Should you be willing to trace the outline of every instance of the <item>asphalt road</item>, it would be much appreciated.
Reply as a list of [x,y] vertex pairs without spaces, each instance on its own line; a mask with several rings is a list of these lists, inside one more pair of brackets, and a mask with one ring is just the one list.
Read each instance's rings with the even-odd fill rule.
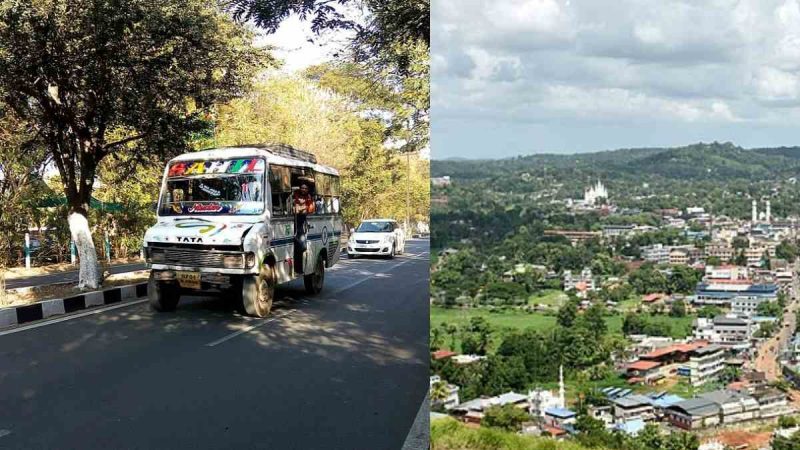
[[[11,289],[34,286],[38,286],[64,282],[78,282],[78,270],[73,271],[63,272],[44,275],[40,275],[22,278],[12,279],[6,280],[6,289]],[[107,269],[110,274],[117,274],[147,269],[144,263],[131,263],[113,266]]]
[[403,446],[428,388],[428,308],[429,242],[417,240],[408,242],[406,254],[391,260],[343,260],[327,273],[325,289],[318,297],[306,297],[299,283],[288,285],[277,293],[282,299],[267,320],[238,316],[223,299],[184,297],[175,313],[153,313],[145,302],[10,333],[0,332],[0,448],[48,449],[57,448],[217,449],[236,448],[313,449],[398,449]]
[[756,360],[756,370],[765,372],[768,381],[778,380],[781,376],[780,366],[778,361],[780,351],[785,348],[790,340],[797,325],[797,311],[800,304],[792,298],[800,291],[800,280],[797,275],[800,270],[800,261],[795,265],[791,291],[787,303],[788,312],[784,312],[782,323],[778,325],[780,327],[777,333],[764,342],[759,349],[759,354]]

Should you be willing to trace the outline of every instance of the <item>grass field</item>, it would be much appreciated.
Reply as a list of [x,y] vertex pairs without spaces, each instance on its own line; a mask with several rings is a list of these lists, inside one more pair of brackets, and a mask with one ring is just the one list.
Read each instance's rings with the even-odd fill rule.
[[530,297],[528,301],[528,305],[537,305],[542,304],[550,306],[560,307],[569,298],[562,290],[550,289],[541,292],[536,295]]
[[[544,331],[553,328],[556,323],[556,317],[545,315],[541,313],[532,313],[521,311],[510,310],[495,312],[485,309],[474,308],[470,309],[453,309],[430,306],[430,325],[432,329],[444,323],[460,326],[466,324],[473,317],[483,317],[494,327],[506,329],[518,329],[533,328]],[[692,316],[678,318],[667,316],[653,316],[651,320],[668,323],[672,328],[674,338],[684,338],[691,330]],[[605,318],[610,332],[622,333],[623,315],[612,315]]]

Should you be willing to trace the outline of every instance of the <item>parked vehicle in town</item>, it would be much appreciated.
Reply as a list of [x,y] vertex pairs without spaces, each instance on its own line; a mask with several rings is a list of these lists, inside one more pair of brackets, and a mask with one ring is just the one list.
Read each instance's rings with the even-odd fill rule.
[[[340,253],[340,238],[343,228],[339,202],[339,176],[335,169],[318,164],[314,155],[285,145],[248,145],[213,149],[181,155],[169,161],[164,173],[158,209],[158,222],[145,233],[145,253],[148,266],[151,270],[148,291],[151,306],[158,311],[170,311],[176,308],[181,295],[189,293],[233,293],[243,312],[258,317],[267,316],[271,309],[277,285],[302,277],[308,294],[318,294],[323,288],[325,269],[337,263]],[[309,205],[299,210],[297,204]]]
[[398,254],[402,254],[405,250],[405,233],[401,226],[394,219],[370,219],[362,221],[350,236],[347,246],[347,250],[348,258],[356,258],[359,256],[384,256],[391,258]]

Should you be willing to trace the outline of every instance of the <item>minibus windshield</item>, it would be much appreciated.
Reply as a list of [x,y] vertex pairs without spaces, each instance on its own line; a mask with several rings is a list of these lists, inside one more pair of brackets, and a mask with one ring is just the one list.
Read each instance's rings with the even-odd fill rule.
[[258,215],[263,213],[265,209],[264,178],[265,162],[261,159],[240,159],[238,160],[204,161],[191,161],[175,163],[170,166],[159,204],[159,216],[188,215]]

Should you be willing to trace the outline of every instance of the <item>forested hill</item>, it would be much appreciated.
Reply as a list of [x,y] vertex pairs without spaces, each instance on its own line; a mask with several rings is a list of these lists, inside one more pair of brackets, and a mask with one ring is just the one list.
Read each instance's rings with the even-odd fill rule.
[[482,178],[507,171],[532,173],[545,169],[560,171],[580,170],[589,171],[591,176],[616,175],[623,177],[657,176],[671,179],[702,180],[714,179],[727,180],[734,178],[759,180],[793,176],[800,172],[800,147],[744,149],[731,143],[715,143],[700,143],[678,148],[639,148],[566,155],[540,154],[497,160],[437,160],[432,162],[432,176],[449,175],[454,178]]
[[[800,147],[744,149],[733,144],[713,142],[674,148],[643,148],[568,155],[540,154],[497,160],[433,160],[430,173],[435,177],[449,175],[453,181],[449,187],[433,187],[434,207],[432,211],[433,247],[442,248],[467,240],[484,245],[492,245],[519,231],[522,225],[529,230],[557,227],[588,230],[601,228],[603,223],[635,223],[657,225],[661,222],[658,209],[698,207],[734,218],[749,218],[753,199],[771,199],[773,217],[800,216]],[[585,188],[601,180],[608,189],[610,202],[627,211],[638,211],[625,216],[597,217],[591,214],[573,215],[564,205],[565,198],[582,199]]]

